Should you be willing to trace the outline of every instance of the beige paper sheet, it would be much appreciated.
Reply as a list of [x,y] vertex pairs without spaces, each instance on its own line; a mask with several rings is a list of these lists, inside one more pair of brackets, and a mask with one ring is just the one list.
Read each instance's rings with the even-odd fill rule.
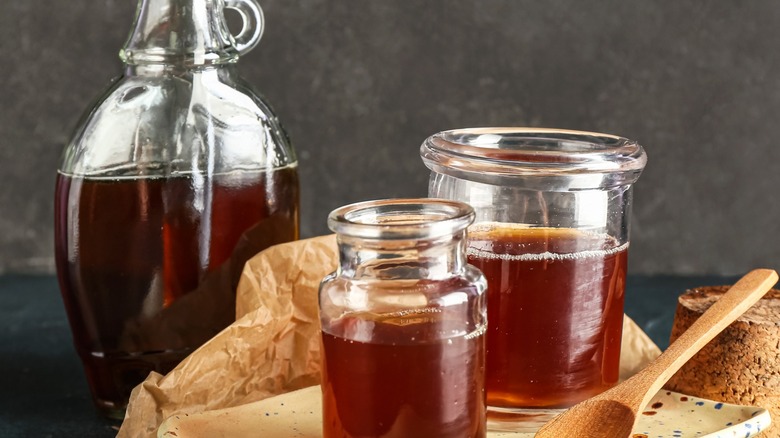
[[[189,356],[178,366],[165,376],[154,373],[133,390],[125,419],[117,437],[156,437],[159,424],[172,415],[184,415],[242,405],[319,383],[319,326],[317,292],[321,279],[335,269],[338,257],[335,236],[324,236],[271,247],[248,261],[242,274],[237,293],[236,321]],[[623,351],[621,358],[621,378],[630,375],[661,352],[628,317],[624,324]]]

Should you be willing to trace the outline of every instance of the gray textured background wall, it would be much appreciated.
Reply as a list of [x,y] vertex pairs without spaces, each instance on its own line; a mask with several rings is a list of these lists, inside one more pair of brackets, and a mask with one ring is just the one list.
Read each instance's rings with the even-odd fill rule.
[[[302,176],[302,235],[325,233],[324,217],[333,207],[363,199],[426,194],[427,172],[418,157],[418,146],[425,137],[442,129],[491,125],[522,125],[594,130],[618,134],[641,141],[650,155],[648,168],[636,187],[631,273],[737,273],[759,265],[780,267],[780,147],[780,1],[559,1],[345,0],[262,0],[268,25],[260,46],[240,61],[243,76],[258,87],[274,106],[298,149]],[[52,271],[52,202],[54,178],[60,152],[83,109],[120,69],[117,53],[130,29],[136,0],[3,1],[0,10],[0,201],[0,271]]]

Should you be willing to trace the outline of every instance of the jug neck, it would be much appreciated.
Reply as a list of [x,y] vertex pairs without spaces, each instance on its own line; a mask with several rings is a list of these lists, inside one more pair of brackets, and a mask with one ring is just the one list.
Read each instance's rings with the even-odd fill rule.
[[[248,51],[257,43],[262,32],[262,13],[255,0],[226,0],[213,0],[139,0],[133,28],[124,47],[120,52],[120,57],[127,66],[151,66],[170,65],[184,67],[194,67],[237,62],[240,54]],[[225,7],[237,9],[244,22],[242,32],[235,37],[229,32],[224,14]]]

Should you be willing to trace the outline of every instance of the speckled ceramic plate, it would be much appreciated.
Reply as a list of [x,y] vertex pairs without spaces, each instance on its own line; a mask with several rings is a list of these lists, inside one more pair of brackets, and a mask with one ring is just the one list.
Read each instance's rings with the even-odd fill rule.
[[[315,386],[243,406],[191,415],[177,415],[166,420],[158,431],[158,437],[166,438],[223,437],[289,437],[312,438],[321,437],[321,395],[319,386]],[[738,406],[687,396],[673,392],[661,391],[653,400],[641,417],[632,438],[680,438],[697,437],[720,438],[746,438],[753,437],[769,427],[771,419],[767,410],[761,408]],[[490,432],[488,438],[509,437],[532,437],[533,434]]]
[[[686,438],[690,437],[711,438],[747,438],[755,436],[769,427],[771,423],[769,412],[763,408],[732,405],[694,397],[668,391],[662,391],[657,394],[640,417],[639,422],[633,433],[632,438]],[[489,438],[508,437],[533,437],[533,434],[493,432],[488,434]]]
[[653,400],[641,416],[633,437],[638,438],[697,437],[722,438],[731,437],[749,438],[757,435],[768,428],[771,423],[769,412],[764,408],[739,406],[707,400],[667,391],[661,391]]

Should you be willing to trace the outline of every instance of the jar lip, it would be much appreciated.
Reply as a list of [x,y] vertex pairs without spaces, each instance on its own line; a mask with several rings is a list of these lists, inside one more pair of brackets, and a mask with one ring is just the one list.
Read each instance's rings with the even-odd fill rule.
[[475,213],[472,207],[464,203],[450,200],[430,198],[402,198],[367,201],[355,203],[341,207],[331,212],[328,217],[328,225],[331,230],[341,235],[366,239],[385,240],[410,240],[439,238],[465,230],[475,220]]
[[450,130],[437,133],[425,140],[421,147],[421,156],[427,167],[437,172],[460,178],[493,184],[503,184],[512,179],[547,178],[554,182],[555,177],[566,177],[568,184],[580,189],[593,188],[630,184],[636,181],[646,164],[647,159],[644,149],[636,142],[619,136],[592,132],[542,128],[506,127],[485,127]]

